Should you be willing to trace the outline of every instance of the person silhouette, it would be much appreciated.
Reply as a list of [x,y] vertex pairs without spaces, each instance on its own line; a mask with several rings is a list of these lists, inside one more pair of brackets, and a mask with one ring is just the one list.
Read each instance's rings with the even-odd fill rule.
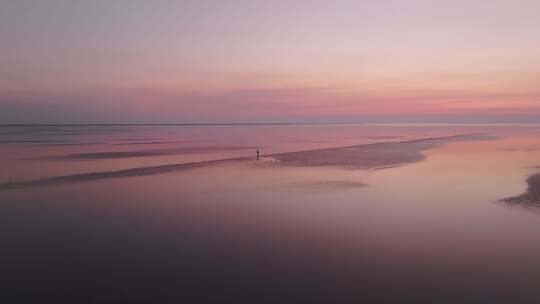
[[260,152],[258,148],[257,147],[256,156],[257,154],[257,159],[261,158],[260,157]]

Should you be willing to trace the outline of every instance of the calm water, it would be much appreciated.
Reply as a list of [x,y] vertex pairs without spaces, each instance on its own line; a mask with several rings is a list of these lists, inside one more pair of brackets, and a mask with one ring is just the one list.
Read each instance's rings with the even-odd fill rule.
[[301,125],[297,126],[168,126],[0,127],[0,183],[38,179],[75,174],[238,157],[253,156],[258,147],[265,154],[416,139],[469,133],[493,135],[481,140],[455,141],[423,152],[425,160],[379,170],[357,170],[335,167],[301,167],[281,166],[262,160],[230,162],[164,174],[51,185],[0,191],[0,264],[4,303],[52,300],[59,302],[117,302],[187,303],[196,302],[299,303],[328,302],[465,303],[540,303],[540,213],[533,208],[510,207],[497,200],[525,192],[527,177],[540,171],[540,126],[413,126]]

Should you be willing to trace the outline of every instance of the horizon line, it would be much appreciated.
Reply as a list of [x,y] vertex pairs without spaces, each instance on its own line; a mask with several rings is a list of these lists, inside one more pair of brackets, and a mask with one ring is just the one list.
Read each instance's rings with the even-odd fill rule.
[[34,126],[38,127],[57,126],[219,126],[252,125],[354,125],[434,125],[540,125],[540,122],[441,122],[433,123],[411,122],[400,122],[396,123],[382,122],[376,123],[378,122],[232,122],[228,123],[224,122],[221,123],[217,122],[215,123],[5,123],[7,124],[0,123],[0,127],[17,127]]

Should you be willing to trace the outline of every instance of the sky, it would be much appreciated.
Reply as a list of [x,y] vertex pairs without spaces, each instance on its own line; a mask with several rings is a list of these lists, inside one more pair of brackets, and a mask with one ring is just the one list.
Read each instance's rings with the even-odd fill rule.
[[205,123],[238,122],[382,122],[448,123],[540,122],[540,0],[449,1],[397,0],[356,1],[286,0],[261,1],[235,0],[222,1],[190,0],[175,1],[111,0],[0,0],[0,123]]

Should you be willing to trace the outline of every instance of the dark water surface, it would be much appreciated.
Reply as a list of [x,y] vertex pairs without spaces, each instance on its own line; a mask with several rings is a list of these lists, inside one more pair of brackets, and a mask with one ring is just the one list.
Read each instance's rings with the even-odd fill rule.
[[[198,126],[0,127],[1,184],[63,176],[234,158],[242,159],[150,175],[103,179],[0,190],[0,255],[1,303],[413,303],[540,303],[540,219],[534,207],[499,200],[527,193],[527,178],[540,171],[540,126],[393,126],[319,125],[315,126]],[[414,155],[400,144],[383,145],[384,150],[328,150],[277,158],[266,155],[299,151],[450,136],[459,134],[481,134],[485,137],[447,141],[419,149]],[[337,154],[360,161],[384,154],[394,160],[402,152],[414,158],[384,166],[348,166],[352,161],[335,163]],[[253,159],[255,146],[265,154],[261,160]],[[73,155],[96,155],[100,157],[77,157]]]

